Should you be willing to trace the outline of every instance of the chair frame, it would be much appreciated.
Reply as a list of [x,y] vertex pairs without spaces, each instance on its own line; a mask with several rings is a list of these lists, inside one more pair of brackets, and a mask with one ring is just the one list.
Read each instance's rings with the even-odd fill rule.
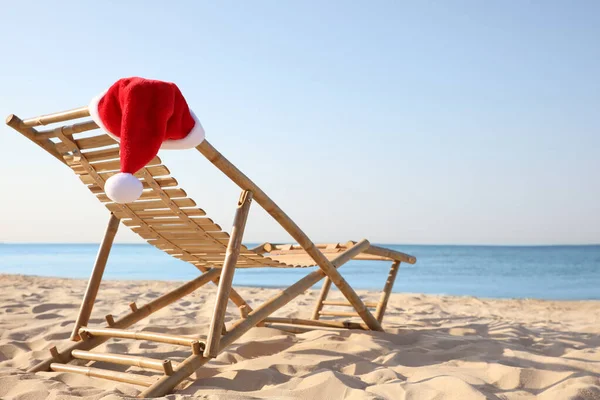
[[[372,245],[366,240],[343,244],[316,245],[287,214],[251,180],[205,140],[196,149],[243,190],[237,205],[232,229],[222,267],[198,267],[203,273],[194,279],[139,308],[134,302],[130,304],[130,312],[117,320],[110,314],[106,316],[107,326],[99,329],[87,327],[120,220],[115,214],[111,213],[71,336],[71,344],[59,351],[55,346],[50,349],[50,357],[30,368],[30,372],[51,370],[77,373],[145,386],[139,397],[157,397],[165,395],[253,327],[263,325],[298,332],[321,328],[344,328],[383,331],[381,324],[401,261],[415,264],[416,258],[403,253]],[[232,286],[250,206],[253,201],[257,203],[273,217],[296,241],[298,245],[282,245],[266,243],[252,250],[258,254],[305,251],[319,268],[277,294],[255,309],[251,308]],[[137,322],[200,288],[209,281],[219,285],[206,343],[188,337],[124,330]],[[94,121],[81,122],[40,132],[36,127],[89,116],[88,107],[75,109],[23,120],[12,114],[5,120],[8,125],[41,147],[63,163],[71,166],[75,163],[85,169],[102,188],[105,180],[94,170],[80,150],[71,135],[98,128]],[[366,304],[338,271],[342,265],[362,254],[392,260],[392,265],[379,302]],[[140,356],[96,353],[88,351],[115,337],[157,341],[190,347],[191,354],[182,363],[175,363],[170,360],[155,360]],[[271,315],[317,283],[325,278],[311,319],[278,318]],[[75,358],[91,361],[105,361],[163,371],[163,375],[157,378],[142,375],[67,364]],[[228,300],[232,300],[240,311],[240,318],[225,327],[225,316]],[[165,204],[173,203],[148,172],[144,170],[142,175],[147,183],[159,193]],[[333,283],[348,302],[327,301],[327,296]],[[353,307],[354,313],[322,311],[325,305]],[[320,320],[321,316],[359,317],[363,322]],[[68,158],[55,147],[50,138],[57,138],[70,149]],[[345,250],[331,260],[323,254],[328,249]],[[125,205],[119,205],[121,211],[128,215],[136,215]],[[376,307],[375,316],[368,308]]]

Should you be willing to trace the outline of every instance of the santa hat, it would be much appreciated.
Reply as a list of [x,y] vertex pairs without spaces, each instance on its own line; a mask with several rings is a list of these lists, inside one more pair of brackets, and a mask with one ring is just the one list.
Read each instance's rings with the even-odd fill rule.
[[141,182],[133,175],[148,164],[157,154],[160,149],[186,149],[196,147],[204,140],[205,133],[198,119],[189,108],[178,87],[173,83],[134,77],[117,80],[107,91],[92,99],[89,105],[90,115],[100,128],[120,143],[121,172],[110,177],[105,183],[104,191],[110,199],[118,203],[128,203],[137,200],[142,193],[143,187]]

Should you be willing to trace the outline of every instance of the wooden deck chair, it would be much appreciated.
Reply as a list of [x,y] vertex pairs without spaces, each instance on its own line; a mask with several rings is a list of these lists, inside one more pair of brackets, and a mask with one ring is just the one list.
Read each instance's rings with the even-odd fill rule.
[[[382,331],[381,323],[400,262],[415,264],[416,259],[410,255],[372,245],[366,240],[341,244],[315,245],[302,230],[254,183],[216,150],[207,140],[195,148],[242,189],[230,236],[211,220],[181,188],[158,157],[136,174],[142,180],[145,189],[140,199],[130,204],[111,203],[103,190],[105,180],[120,170],[119,145],[90,119],[87,106],[67,111],[22,120],[13,114],[8,117],[6,123],[70,168],[110,212],[108,224],[71,336],[71,342],[60,349],[52,346],[49,357],[31,368],[31,372],[51,370],[77,373],[145,386],[139,397],[158,397],[169,393],[198,369],[257,324],[278,326],[284,329],[351,328]],[[202,272],[200,276],[141,307],[131,302],[129,312],[117,319],[107,314],[105,327],[88,327],[89,320],[112,244],[120,222],[129,227],[150,244],[179,259],[189,262]],[[213,316],[207,334],[194,337],[125,330],[130,326],[162,308],[193,292],[208,282],[218,284]],[[231,286],[235,268],[268,267],[285,268],[311,266],[320,267],[253,310]],[[392,266],[379,303],[366,305],[337,270],[350,259],[367,260],[389,260]],[[161,342],[190,348],[189,357],[178,363],[125,354],[107,354],[89,351],[112,338],[124,338]],[[296,241],[297,245],[265,244],[250,250],[241,244],[252,199],[264,208]],[[324,278],[326,278],[311,319],[273,318],[272,314]],[[158,375],[151,376],[70,364],[75,359],[110,362],[160,371]],[[224,321],[228,298],[239,308],[241,318],[225,326]],[[349,302],[328,302],[326,298],[332,282]],[[363,322],[319,320],[321,316],[358,316]],[[353,307],[354,313],[334,313],[321,310],[326,305]],[[46,129],[35,128],[50,124]],[[369,309],[375,307],[374,316]]]

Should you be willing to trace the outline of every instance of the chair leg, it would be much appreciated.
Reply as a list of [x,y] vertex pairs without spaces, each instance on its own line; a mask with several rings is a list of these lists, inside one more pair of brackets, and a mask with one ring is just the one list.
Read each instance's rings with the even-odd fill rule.
[[226,310],[236,266],[252,198],[252,192],[248,191],[243,191],[239,201],[234,220],[233,227],[219,281],[216,300],[204,354],[205,357],[210,358],[216,357],[218,354],[219,347]]
[[331,287],[331,279],[328,277],[326,277],[323,283],[320,294],[314,309],[312,317],[313,320],[318,320],[320,316],[319,312],[322,310],[323,306],[323,301],[325,301],[328,295],[329,291]]
[[113,242],[118,229],[120,219],[111,214],[104,237],[97,255],[95,263],[80,309],[76,322],[69,340],[76,341],[80,340],[79,334],[79,330],[82,326],[86,326],[89,320],[98,291]]
[[379,301],[375,312],[375,316],[377,320],[381,323],[384,317],[385,312],[390,295],[399,269],[400,261],[396,261],[392,263],[388,276],[387,280],[385,284]]

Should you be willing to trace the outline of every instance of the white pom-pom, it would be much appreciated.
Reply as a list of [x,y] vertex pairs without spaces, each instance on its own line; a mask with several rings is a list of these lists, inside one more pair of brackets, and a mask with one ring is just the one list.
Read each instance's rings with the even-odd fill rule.
[[131,173],[119,173],[112,176],[106,181],[104,189],[108,197],[115,202],[123,204],[133,202],[141,196],[143,189],[142,183]]

